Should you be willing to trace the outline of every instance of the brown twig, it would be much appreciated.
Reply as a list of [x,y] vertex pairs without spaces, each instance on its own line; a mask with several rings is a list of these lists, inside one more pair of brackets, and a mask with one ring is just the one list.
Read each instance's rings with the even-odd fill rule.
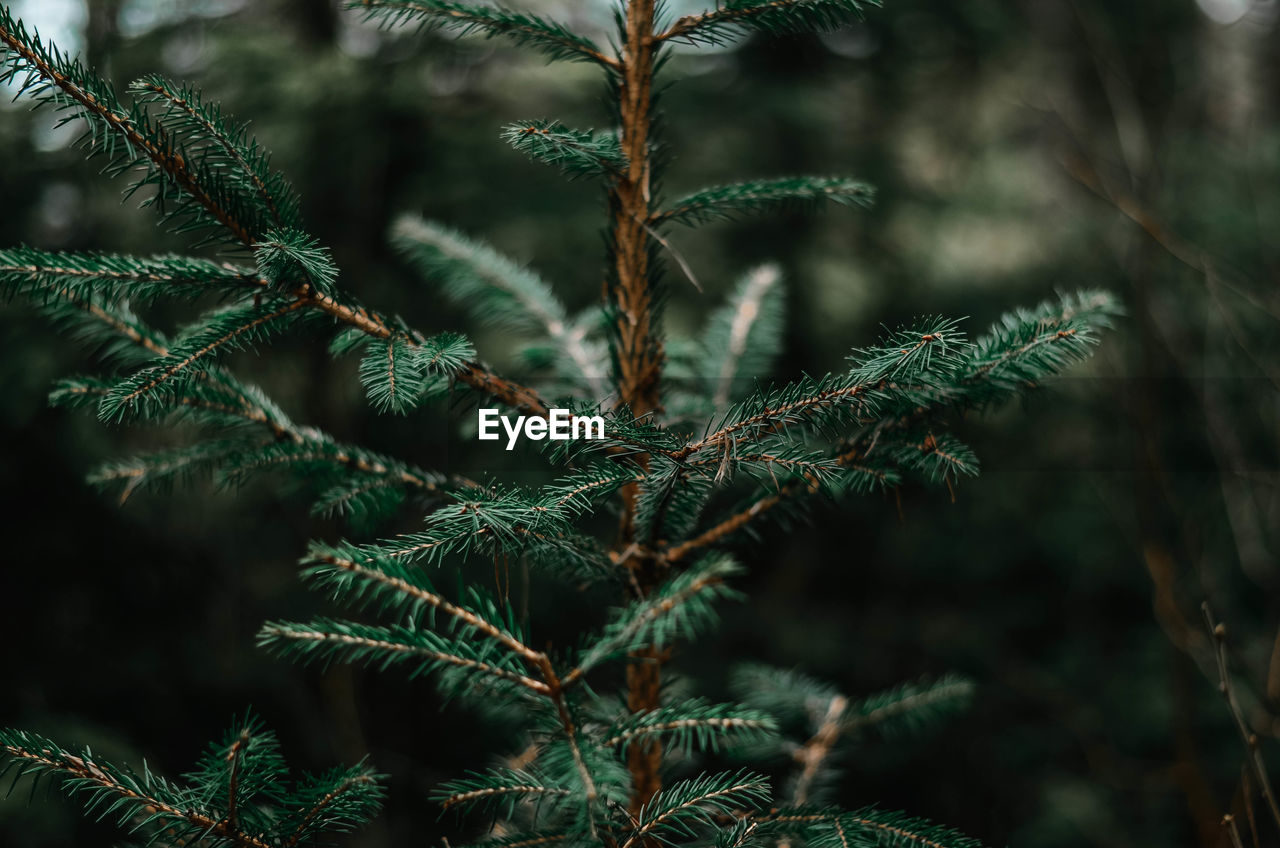
[[1222,827],[1228,834],[1231,841],[1232,848],[1244,848],[1235,820],[1234,816],[1228,813],[1223,816],[1222,821]]
[[761,315],[763,301],[768,294],[779,282],[781,274],[775,265],[763,265],[750,273],[745,291],[731,318],[727,347],[712,399],[713,406],[718,410],[728,404],[733,381],[739,361],[746,350],[751,330]]
[[814,779],[823,762],[831,752],[841,733],[841,718],[848,705],[848,700],[842,695],[835,695],[829,703],[823,719],[817,731],[796,753],[795,758],[803,765],[793,792],[792,802],[798,806],[805,804]]
[[1247,760],[1259,785],[1259,789],[1278,828],[1280,828],[1280,810],[1262,759],[1259,738],[1248,726],[1233,687],[1228,666],[1226,643],[1226,625],[1215,621],[1207,600],[1202,605],[1202,612],[1214,644],[1214,653],[1219,675],[1219,690],[1225,700],[1246,749]]
[[250,740],[250,732],[246,727],[231,746],[226,756],[230,765],[228,787],[228,803],[226,820],[229,827],[234,830],[237,826],[240,774],[247,746]]

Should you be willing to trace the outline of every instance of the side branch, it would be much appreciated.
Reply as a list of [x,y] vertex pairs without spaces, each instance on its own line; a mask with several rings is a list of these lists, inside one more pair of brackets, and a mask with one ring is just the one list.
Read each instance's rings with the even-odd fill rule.
[[770,12],[783,10],[801,5],[809,0],[772,0],[772,2],[763,2],[758,5],[733,9],[721,8],[679,18],[666,30],[654,37],[660,42],[692,35],[699,29],[722,25],[730,25]]
[[181,189],[186,192],[216,220],[244,244],[252,245],[253,235],[228,210],[224,208],[200,185],[180,153],[159,145],[135,123],[131,116],[122,113],[100,100],[50,64],[45,57],[29,46],[0,20],[0,44],[19,57],[40,76],[61,91],[65,97],[102,120],[114,131],[121,135],[130,147],[140,151]]
[[30,750],[17,745],[7,744],[0,747],[0,752],[31,767],[61,774],[84,786],[92,786],[103,792],[118,796],[126,802],[137,805],[147,814],[186,821],[212,836],[221,837],[237,848],[273,848],[266,840],[239,831],[226,818],[214,818],[196,810],[179,808],[152,796],[114,777],[87,757],[65,753],[58,755],[48,750]]
[[756,430],[755,435],[766,435],[778,431],[796,416],[865,395],[874,387],[861,384],[819,392],[803,398],[766,409],[761,412],[727,426],[697,441],[691,443],[675,452],[676,459],[683,459],[708,447],[720,445],[744,431]]
[[315,821],[328,809],[332,807],[344,796],[357,787],[374,783],[374,777],[362,774],[345,779],[336,787],[327,793],[307,811],[292,835],[283,842],[284,848],[294,848],[298,845]]
[[[132,117],[104,102],[54,66],[0,19],[0,46],[16,56],[64,97],[101,121],[122,137],[130,148],[139,151],[158,169],[246,247],[252,249],[256,243],[256,236],[202,186],[186,159],[139,126]],[[533,390],[497,376],[478,363],[469,363],[457,377],[465,383],[529,414],[546,417],[549,407]],[[295,297],[347,324],[375,337],[388,338],[393,332],[383,318],[365,309],[345,304],[305,283],[292,292]]]
[[[775,492],[757,500],[748,507],[727,518],[695,537],[669,548],[661,554],[665,561],[674,563],[684,559],[691,553],[719,542],[740,530],[757,518],[767,513],[789,498],[817,492],[822,486],[822,479],[814,472],[806,472],[802,478],[788,483]],[[854,448],[836,456],[835,461],[840,467],[852,470],[863,470],[873,473],[884,473],[862,468],[857,463],[866,453],[860,448]]]
[[202,128],[217,144],[227,157],[237,165],[244,177],[248,179],[276,225],[282,225],[282,219],[278,203],[259,174],[254,169],[234,143],[209,118],[195,103],[156,80],[150,79],[141,83],[138,90],[149,92],[183,114]]
[[545,656],[471,611],[453,604],[444,598],[400,578],[366,567],[352,560],[327,554],[316,556],[316,561],[331,565],[370,581],[384,586],[452,617],[503,645],[531,664],[540,667]]
[[540,47],[558,58],[586,58],[613,70],[622,68],[619,60],[604,53],[589,40],[549,21],[516,13],[497,7],[471,6],[449,0],[351,0],[349,7],[366,9],[371,13],[384,12],[394,20],[406,19],[416,16],[423,18],[430,24],[459,29],[464,32],[480,29],[492,35],[506,35],[516,41]]
[[472,670],[522,686],[534,692],[545,695],[549,693],[547,685],[537,680],[475,659],[404,643],[353,634],[305,628],[281,624],[266,626],[260,635],[260,639],[269,640],[275,638],[292,641],[329,644],[352,651],[374,651],[409,657],[416,657],[450,666]]

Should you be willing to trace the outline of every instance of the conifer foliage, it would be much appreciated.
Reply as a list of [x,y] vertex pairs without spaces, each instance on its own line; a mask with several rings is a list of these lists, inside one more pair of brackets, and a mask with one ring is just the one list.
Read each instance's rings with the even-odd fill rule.
[[[529,386],[501,376],[482,362],[467,337],[445,329],[430,335],[360,303],[347,291],[327,249],[305,229],[294,192],[247,129],[187,86],[148,76],[129,87],[128,98],[0,8],[1,78],[85,128],[80,144],[172,228],[220,249],[223,259],[52,252],[29,246],[0,250],[0,289],[33,302],[58,325],[102,354],[107,374],[66,379],[53,392],[54,403],[92,409],[107,422],[196,422],[201,438],[185,447],[110,463],[92,479],[122,495],[203,473],[233,483],[270,471],[289,473],[313,488],[317,511],[347,515],[364,527],[405,508],[422,514],[420,530],[375,541],[316,541],[305,556],[304,581],[350,610],[351,618],[267,623],[258,638],[263,648],[302,663],[348,662],[433,678],[453,697],[477,700],[527,736],[527,752],[498,768],[477,751],[476,769],[437,788],[441,806],[499,820],[480,844],[491,846],[713,844],[726,848],[789,844],[969,847],[977,841],[904,813],[832,807],[832,776],[841,751],[883,735],[920,732],[968,703],[974,685],[954,676],[909,684],[859,701],[796,672],[751,666],[735,673],[736,701],[716,703],[677,687],[680,648],[715,626],[718,605],[738,600],[738,543],[773,523],[803,515],[815,497],[855,494],[921,481],[949,486],[979,470],[976,456],[948,428],[960,415],[997,406],[1086,357],[1118,309],[1106,293],[1081,291],[1013,312],[975,339],[955,320],[933,316],[892,331],[828,373],[776,384],[763,381],[782,343],[783,277],[775,266],[748,270],[699,338],[667,346],[661,319],[664,229],[769,212],[788,203],[871,204],[873,191],[859,181],[827,176],[752,179],[664,201],[655,130],[655,75],[670,43],[719,44],[748,35],[830,29],[864,12],[853,0],[731,0],[703,13],[671,19],[654,0],[619,2],[615,51],[533,13],[443,0],[364,0],[351,5],[380,21],[511,39],[557,60],[594,62],[611,84],[613,115],[605,132],[539,119],[512,123],[500,136],[516,149],[572,178],[598,181],[608,198],[606,296],[598,308],[570,315],[547,280],[444,224],[404,217],[389,236],[409,266],[477,317],[524,335],[523,363],[539,377]],[[181,783],[114,765],[21,731],[0,732],[0,757],[16,778],[57,777],[89,807],[156,845],[290,846],[357,827],[380,806],[378,778],[362,765],[290,784],[274,738],[251,719],[240,724]],[[298,422],[224,363],[230,350],[266,351],[273,337],[299,331],[327,335],[333,355],[355,354],[369,402],[379,411],[407,415],[452,389],[536,418],[557,404],[607,419],[602,440],[545,444],[554,479],[540,488],[457,479],[352,445]],[[521,560],[611,607],[574,645],[549,648],[482,577],[448,591],[437,580],[441,565]],[[153,327],[143,314],[164,298],[204,305],[219,303],[171,334]],[[769,771],[699,769],[702,753],[753,757]],[[587,514],[616,513],[617,533],[601,541],[582,530]],[[779,756],[794,766],[789,780],[775,784]]]

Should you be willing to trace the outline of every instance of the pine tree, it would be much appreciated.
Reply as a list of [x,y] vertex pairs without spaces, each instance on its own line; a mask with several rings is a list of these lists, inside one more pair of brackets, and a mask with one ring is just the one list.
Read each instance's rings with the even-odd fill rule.
[[[766,844],[976,846],[977,841],[905,813],[831,806],[831,781],[842,751],[875,735],[918,732],[966,705],[974,684],[948,675],[856,700],[798,672],[749,665],[735,673],[735,701],[717,704],[675,686],[677,649],[714,627],[718,605],[737,599],[740,540],[807,513],[820,496],[841,498],[921,482],[951,486],[978,471],[977,457],[950,430],[959,417],[997,407],[1087,357],[1118,309],[1107,293],[1086,290],[1013,311],[972,340],[957,320],[931,316],[889,332],[828,373],[775,384],[749,382],[770,369],[780,346],[785,300],[777,267],[749,269],[698,339],[668,345],[662,329],[664,231],[822,201],[868,207],[874,192],[862,182],[828,175],[753,179],[665,200],[654,83],[670,45],[718,45],[748,36],[830,30],[864,14],[861,0],[726,0],[707,12],[671,19],[655,0],[627,0],[617,8],[616,50],[530,12],[443,0],[364,0],[351,5],[379,21],[511,39],[557,60],[594,63],[611,86],[610,130],[581,130],[543,119],[512,123],[501,137],[533,160],[600,184],[608,200],[605,302],[574,316],[540,276],[444,224],[405,217],[389,236],[408,265],[474,316],[520,333],[537,379],[530,386],[495,373],[465,336],[447,330],[430,335],[362,304],[344,290],[329,251],[304,227],[295,193],[245,127],[190,88],[156,76],[137,81],[122,99],[105,80],[0,9],[1,79],[86,129],[79,143],[171,227],[224,258],[50,252],[32,246],[0,250],[0,288],[30,300],[70,335],[100,351],[109,371],[62,381],[51,394],[55,404],[91,408],[107,422],[196,422],[204,438],[188,446],[108,464],[92,480],[123,495],[203,473],[231,483],[282,470],[313,489],[316,509],[369,525],[408,506],[423,512],[420,530],[372,542],[316,541],[305,555],[304,581],[352,610],[353,619],[268,622],[258,636],[261,647],[297,662],[359,664],[432,677],[446,694],[482,704],[528,737],[527,754],[504,768],[481,767],[437,787],[440,806],[497,817],[484,846],[714,844],[726,848]],[[57,777],[93,811],[156,845],[293,846],[360,826],[381,804],[378,776],[362,765],[290,784],[275,739],[250,717],[239,724],[180,782],[110,764],[20,730],[0,731],[3,767],[17,778]],[[405,415],[459,390],[535,419],[561,407],[604,417],[603,439],[542,443],[555,478],[540,488],[455,478],[343,442],[289,414],[223,363],[233,349],[268,350],[271,338],[295,331],[329,335],[333,355],[355,354],[369,403],[379,411]],[[478,579],[447,593],[436,578],[441,565],[521,560],[612,608],[576,645],[544,650],[506,600]],[[785,787],[752,770],[697,771],[698,753],[722,752],[795,766]],[[171,335],[154,327],[142,313],[162,299],[204,304],[220,302]],[[582,530],[586,515],[614,511],[617,531],[601,541]]]

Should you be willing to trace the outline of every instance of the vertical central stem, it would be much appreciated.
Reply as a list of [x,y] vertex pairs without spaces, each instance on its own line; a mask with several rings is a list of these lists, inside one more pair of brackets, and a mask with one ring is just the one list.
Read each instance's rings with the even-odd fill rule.
[[[621,147],[628,164],[626,173],[615,185],[612,198],[613,286],[612,298],[617,311],[616,356],[619,405],[628,407],[633,415],[640,416],[659,410],[659,389],[663,355],[661,340],[655,331],[649,245],[648,220],[651,214],[651,181],[650,132],[655,47],[654,20],[656,0],[628,0],[620,82]],[[656,649],[634,653],[627,667],[628,709],[633,713],[650,711],[660,705],[660,659]],[[631,809],[634,814],[661,788],[660,768],[662,752],[659,742],[632,745],[628,751],[628,767],[632,777]],[[637,488],[634,484],[623,490],[623,511],[619,534],[619,550],[628,549],[635,540],[635,515]],[[648,594],[660,579],[651,557],[637,557],[629,561],[641,593]]]
[[620,86],[621,145],[628,162],[627,172],[614,188],[614,216],[613,227],[615,291],[614,296],[618,312],[618,386],[620,403],[629,406],[633,415],[640,416],[659,408],[658,390],[663,348],[653,326],[652,294],[650,286],[648,219],[651,215],[649,138],[655,42],[653,32],[655,0],[630,0],[627,11],[622,80]]

